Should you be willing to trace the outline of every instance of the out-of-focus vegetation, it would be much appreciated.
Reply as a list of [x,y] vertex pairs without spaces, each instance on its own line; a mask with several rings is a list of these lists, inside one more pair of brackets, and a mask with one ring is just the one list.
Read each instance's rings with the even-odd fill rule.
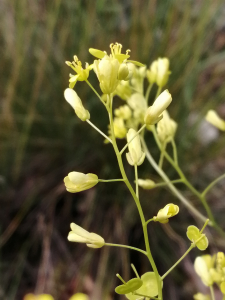
[[[47,1],[15,1],[1,0],[0,5],[0,155],[0,221],[0,299],[21,299],[26,292],[51,293],[56,299],[65,300],[76,291],[83,291],[91,295],[93,299],[116,299],[113,290],[116,283],[115,274],[123,269],[122,277],[128,279],[130,271],[129,261],[135,263],[141,274],[149,268],[144,259],[125,250],[103,248],[97,251],[84,248],[85,246],[69,243],[66,238],[72,221],[102,236],[109,242],[137,245],[143,243],[139,219],[134,204],[122,183],[100,184],[91,190],[75,194],[66,193],[62,179],[69,171],[92,172],[103,178],[119,178],[119,170],[114,168],[116,160],[110,145],[103,145],[102,137],[76,117],[63,98],[63,91],[68,85],[69,69],[64,60],[71,60],[75,53],[83,63],[94,59],[87,53],[90,47],[107,50],[111,42],[121,42],[124,49],[131,48],[131,57],[148,65],[159,56],[170,58],[172,72],[168,87],[173,96],[170,114],[179,124],[177,140],[181,166],[194,185],[202,189],[217,176],[223,173],[225,164],[224,151],[225,136],[214,132],[216,139],[209,142],[211,130],[202,123],[202,119],[208,109],[216,108],[225,118],[225,3],[219,0],[151,1],[64,0]],[[195,222],[181,205],[180,215],[174,219],[169,226],[152,225],[149,230],[152,251],[161,274],[172,265],[186,249],[185,231],[188,224]],[[190,299],[195,291],[202,291],[192,267],[190,256],[166,280],[164,288],[168,299]],[[107,132],[107,116],[102,105],[83,81],[76,85],[76,90],[90,112],[92,121]],[[144,209],[150,217],[169,200],[177,201],[166,189],[141,193]],[[223,219],[225,188],[219,183],[207,198],[220,224],[225,227]],[[142,175],[153,178],[157,175],[147,166],[141,168]],[[197,208],[202,209],[195,197],[183,190]],[[89,80],[96,86],[97,80],[92,74]],[[133,176],[132,169],[127,167],[129,176]],[[151,150],[158,156],[154,143]],[[166,171],[173,176],[169,164]],[[192,254],[192,258],[199,254],[195,249]],[[217,238],[223,247],[225,243]],[[211,247],[213,253],[214,245],[212,240]]]

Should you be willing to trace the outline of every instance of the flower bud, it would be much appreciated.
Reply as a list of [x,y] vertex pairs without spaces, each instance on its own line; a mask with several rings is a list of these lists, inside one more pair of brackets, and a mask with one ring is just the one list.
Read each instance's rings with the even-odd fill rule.
[[118,72],[118,79],[121,80],[129,80],[130,77],[130,73],[128,67],[126,63],[121,63],[123,64],[120,64]]
[[199,276],[204,284],[207,286],[211,286],[213,284],[213,280],[209,271],[209,269],[207,265],[206,260],[207,259],[209,255],[202,255],[204,256],[197,257],[195,260],[194,264],[194,268],[196,272]]
[[[126,154],[127,159],[129,164],[132,165],[141,165],[143,162],[145,157],[145,153],[143,152],[141,148],[141,144],[139,134],[137,136],[137,132],[134,129],[130,128],[127,134],[127,139],[129,152],[127,153]],[[130,143],[128,142],[131,141]]]
[[171,94],[170,94],[167,89],[160,94],[154,102],[153,105],[148,108],[145,115],[144,120],[147,126],[148,125],[152,125],[156,123],[161,120],[163,116],[162,115],[163,111],[168,107],[172,100]]
[[173,137],[174,137],[177,127],[177,123],[173,120],[170,117],[167,111],[165,110],[163,113],[163,117],[157,124],[157,131],[159,139],[162,142],[170,142]]
[[150,70],[147,70],[146,73],[147,78],[149,82],[150,83],[152,84],[156,82],[157,72],[158,68],[158,64],[157,60],[155,61],[153,61],[150,67]]
[[155,182],[149,179],[144,180],[142,179],[138,179],[138,185],[144,189],[151,189],[155,187]]
[[126,136],[127,130],[125,126],[124,121],[122,118],[114,118],[114,122],[113,124],[115,137],[118,138],[122,139],[123,138]]
[[127,105],[122,105],[124,106],[120,106],[117,110],[116,108],[114,112],[116,116],[125,120],[130,119],[132,115],[132,112],[129,106]]
[[223,131],[225,131],[225,121],[219,117],[215,110],[209,110],[207,113],[207,114],[205,118],[207,121],[219,129]]
[[169,76],[171,72],[169,70],[169,62],[168,58],[158,58],[157,63],[157,73],[156,82],[159,87],[162,87],[167,83],[168,79]]
[[81,227],[74,223],[71,223],[70,226],[72,231],[69,232],[68,236],[68,240],[72,242],[75,242],[86,243],[88,247],[93,248],[101,248],[105,243],[104,239],[100,236],[94,233],[91,233],[87,231]]
[[89,111],[84,108],[81,100],[78,96],[76,92],[73,89],[67,88],[64,93],[64,96],[67,102],[72,106],[75,111],[76,115],[83,121],[90,119],[90,115]]
[[120,65],[118,60],[112,57],[106,55],[100,60],[95,60],[94,63],[94,70],[97,76],[100,83],[100,87],[103,93],[106,94],[110,94],[114,92],[119,82],[118,77],[118,73],[119,67]]
[[64,181],[67,191],[73,193],[79,192],[91,188],[97,184],[98,182],[98,176],[94,174],[90,173],[86,174],[78,172],[70,172],[64,179]]
[[211,299],[209,295],[207,295],[200,293],[198,293],[194,295],[193,298],[195,300],[210,300]]
[[168,219],[178,214],[179,210],[179,207],[176,205],[172,204],[168,204],[162,209],[160,209],[157,215],[158,216],[153,217],[153,219],[155,222],[158,221],[161,223],[168,223],[169,220]]

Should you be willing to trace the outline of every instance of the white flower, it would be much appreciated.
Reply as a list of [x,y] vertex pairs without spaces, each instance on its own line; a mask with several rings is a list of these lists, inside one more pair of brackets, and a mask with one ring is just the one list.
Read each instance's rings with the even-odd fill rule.
[[89,189],[90,188],[94,186],[98,183],[98,176],[94,174],[90,173],[86,174],[78,172],[70,172],[64,179],[64,181],[66,188],[68,192],[74,193]]
[[153,105],[148,108],[145,115],[144,120],[147,125],[153,125],[162,119],[163,115],[162,114],[164,110],[168,107],[172,100],[171,94],[167,91],[169,90],[164,90],[156,99],[153,104]]
[[95,248],[101,248],[105,243],[104,239],[100,236],[94,233],[91,233],[87,231],[81,227],[74,223],[71,223],[70,226],[72,231],[69,232],[68,236],[68,240],[72,242],[86,243],[88,247]]
[[130,128],[127,134],[127,142],[131,141],[128,145],[129,152],[127,153],[126,154],[127,159],[129,164],[132,165],[141,165],[143,162],[145,157],[145,153],[143,152],[141,148],[141,144],[139,134],[137,136],[137,132],[134,129]]
[[158,58],[157,63],[158,61],[157,70],[156,82],[159,87],[162,87],[167,83],[169,75],[171,72],[169,70],[169,62],[168,58]]
[[89,111],[84,108],[81,100],[77,94],[73,89],[67,88],[64,92],[64,96],[67,102],[72,106],[75,111],[76,115],[83,121],[90,119],[90,115]]

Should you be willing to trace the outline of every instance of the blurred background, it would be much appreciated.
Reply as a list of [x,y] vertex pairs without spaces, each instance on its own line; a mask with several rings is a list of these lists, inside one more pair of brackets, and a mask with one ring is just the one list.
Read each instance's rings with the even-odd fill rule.
[[[74,222],[90,231],[102,235],[107,242],[126,244],[144,248],[141,225],[135,205],[126,187],[121,183],[100,184],[89,190],[75,194],[67,193],[62,180],[69,172],[74,170],[85,173],[96,173],[101,179],[120,178],[114,153],[109,145],[104,145],[102,137],[87,124],[80,121],[64,99],[63,93],[68,84],[70,68],[64,63],[76,54],[83,63],[94,61],[88,51],[90,47],[108,51],[110,42],[122,42],[124,50],[131,49],[131,58],[148,65],[159,57],[169,57],[172,73],[167,86],[174,97],[169,112],[179,124],[176,139],[181,167],[194,186],[202,190],[216,177],[224,173],[225,165],[224,148],[225,136],[202,121],[208,109],[216,109],[221,117],[225,118],[225,2],[220,0],[172,0],[156,1],[103,0],[89,1],[82,0],[28,1],[0,0],[0,187],[0,299],[19,300],[28,292],[49,293],[56,299],[66,300],[77,291],[89,294],[93,300],[126,299],[115,294],[114,289],[119,282],[114,274],[120,273],[125,280],[134,276],[129,263],[134,263],[140,275],[149,270],[149,264],[143,256],[124,249],[104,247],[98,250],[66,241],[70,223]],[[179,201],[166,189],[158,189],[148,192],[141,190],[141,201],[147,218],[151,217],[169,201],[180,205],[180,213],[167,225],[154,224],[149,226],[150,246],[161,275],[190,247],[185,235],[187,226],[196,222]],[[168,299],[191,299],[194,293],[206,291],[195,273],[193,267],[194,258],[202,253],[195,249],[164,282],[164,297]],[[77,82],[76,91],[91,114],[91,121],[106,133],[108,121],[104,108],[90,89],[84,82]],[[221,227],[225,228],[224,213],[224,184],[220,183],[208,195],[207,199]],[[211,228],[208,233],[212,244],[206,252],[224,251],[225,241]],[[159,179],[156,173],[146,163],[140,170],[140,177]],[[182,191],[204,215],[204,210],[196,197],[180,185]],[[155,158],[158,159],[158,151],[149,134],[149,146]],[[176,174],[169,165],[165,163],[165,169],[169,176],[176,178]],[[92,73],[89,81],[99,90],[96,78]],[[133,181],[133,170],[125,163],[129,178]],[[120,148],[124,145],[124,141],[119,141]]]

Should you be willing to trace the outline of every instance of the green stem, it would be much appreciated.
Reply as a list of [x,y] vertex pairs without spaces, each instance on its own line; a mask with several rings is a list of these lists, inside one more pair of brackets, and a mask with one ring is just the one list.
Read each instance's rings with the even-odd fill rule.
[[86,122],[90,125],[103,136],[111,143],[112,143],[112,140],[106,135],[97,127],[89,120],[86,120]]
[[147,252],[138,248],[136,248],[134,247],[121,244],[116,244],[108,243],[103,244],[106,246],[110,246],[117,247],[126,248],[140,252],[145,255],[147,255]]
[[140,217],[143,229],[143,231],[147,256],[155,274],[157,279],[157,283],[159,292],[159,296],[162,300],[162,293],[161,280],[158,271],[151,253],[148,236],[147,227],[145,223],[145,218],[139,200],[136,195],[128,179],[123,165],[122,158],[117,145],[114,133],[113,119],[112,108],[113,97],[110,95],[110,109],[108,109],[112,139],[114,150],[117,157],[118,164],[123,178],[125,183],[131,194],[132,195],[137,207]]
[[161,93],[162,87],[158,87],[158,88],[155,98],[156,99],[159,95]]
[[201,194],[204,198],[206,195],[213,186],[218,182],[224,178],[225,178],[225,174],[224,174],[220,176],[210,183]]
[[147,104],[148,102],[149,97],[153,84],[152,82],[150,85],[149,83],[149,85],[146,92],[145,97]]
[[178,165],[178,160],[177,149],[176,144],[173,138],[171,141],[171,143],[173,148],[173,152],[174,160],[175,164]]
[[135,163],[134,167],[135,171],[135,176],[136,190],[136,195],[138,199],[139,197],[139,193],[138,178],[138,173],[137,166]]
[[152,166],[166,183],[167,183],[169,189],[176,195],[178,199],[180,199],[183,204],[188,208],[191,213],[199,219],[205,222],[207,218],[200,213],[195,207],[191,205],[189,201],[181,194],[171,182],[169,178],[167,176],[162,169],[160,169],[150,153],[145,142],[143,138],[141,136],[141,140],[143,148],[146,154],[146,157],[149,162]]
[[215,297],[213,287],[214,286],[210,285],[210,289],[211,297],[212,300],[215,300]]
[[160,156],[159,163],[158,162],[159,168],[163,169],[162,168],[164,156],[165,151],[167,143],[165,143],[167,142],[163,143],[161,152]]
[[117,273],[116,275],[125,285],[126,283],[122,277],[121,278],[120,274]]
[[99,182],[111,182],[124,181],[124,179],[112,179],[110,180],[98,179]]
[[[211,210],[204,196],[196,190],[188,180],[180,168],[174,161],[166,151],[165,151],[164,155],[180,176],[186,186],[199,198],[203,205],[211,222],[212,222],[214,228],[222,234],[224,235],[225,234],[223,231],[216,222],[213,215]],[[161,144],[159,140],[158,139],[157,134],[154,127],[152,130],[154,137],[159,149],[161,150]]]
[[[203,233],[202,236],[198,239],[196,240],[198,241],[193,242],[191,245],[181,258],[161,277],[162,280],[177,266],[185,257],[197,244],[201,239],[205,237],[205,236]],[[205,223],[200,232],[201,233],[202,233],[204,229],[207,225],[209,221],[208,218],[205,222]]]
[[146,220],[146,225],[150,222],[154,220],[154,218],[151,219],[150,218],[147,222]]
[[[150,188],[153,189],[158,187],[167,186],[168,184],[168,182],[163,182],[161,183],[156,183],[154,187]],[[170,183],[174,184],[177,183],[183,183],[183,180],[182,179],[179,179],[175,180],[170,180]]]
[[137,132],[132,138],[133,139],[129,140],[129,142],[124,146],[120,152],[120,155],[122,155],[122,154],[126,149],[128,146],[133,140],[138,134],[139,136],[139,134],[146,126],[146,124],[144,124]]
[[162,280],[176,267],[185,257],[195,246],[196,245],[192,244],[191,245],[188,249],[178,261],[161,277]]
[[140,277],[134,265],[132,263],[131,266],[133,270],[136,275],[137,278],[141,278]]
[[106,105],[104,101],[103,101],[101,97],[95,89],[87,79],[86,82],[94,92],[100,100],[104,105],[106,108]]

